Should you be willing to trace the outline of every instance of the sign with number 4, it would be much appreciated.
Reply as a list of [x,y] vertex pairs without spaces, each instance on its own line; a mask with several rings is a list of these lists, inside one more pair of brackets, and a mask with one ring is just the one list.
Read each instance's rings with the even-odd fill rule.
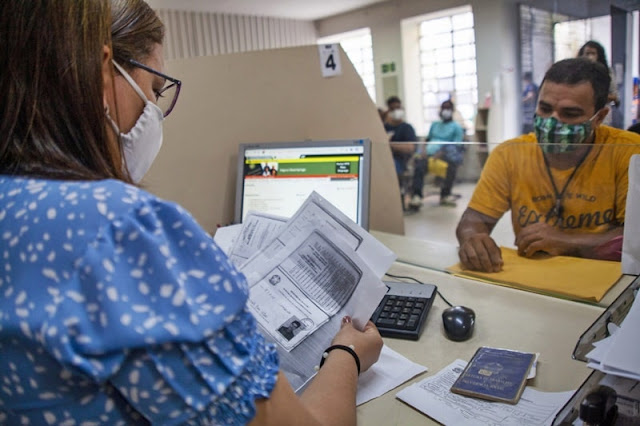
[[340,75],[342,71],[341,70],[340,54],[338,44],[331,44],[327,45],[319,45],[320,63],[323,77],[330,77]]

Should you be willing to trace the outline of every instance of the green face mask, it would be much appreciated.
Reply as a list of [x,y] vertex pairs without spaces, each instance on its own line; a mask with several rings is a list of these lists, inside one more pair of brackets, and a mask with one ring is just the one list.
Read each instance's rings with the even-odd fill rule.
[[559,121],[553,117],[544,118],[536,115],[534,117],[534,129],[537,140],[543,152],[551,154],[569,152],[574,151],[587,141],[592,132],[592,121],[595,115],[590,119],[582,123],[576,124],[567,124]]

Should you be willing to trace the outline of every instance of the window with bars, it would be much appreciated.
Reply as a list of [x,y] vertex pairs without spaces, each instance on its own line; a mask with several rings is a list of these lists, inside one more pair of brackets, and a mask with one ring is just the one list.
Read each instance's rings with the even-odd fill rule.
[[[610,33],[610,20],[609,16],[583,19],[576,19],[569,16],[550,12],[521,4],[520,8],[521,32],[521,64],[523,72],[531,71],[537,84],[541,81],[547,69],[556,61],[576,56],[581,46],[590,39],[596,39],[601,41],[607,52],[610,42],[601,39],[602,35]],[[594,32],[594,28],[599,28],[601,32]]]
[[557,60],[568,58],[575,57],[581,46],[592,38],[591,28],[593,19],[582,19],[578,20],[556,23],[554,26],[553,36],[554,40],[554,57]]
[[376,101],[375,78],[374,69],[372,39],[369,27],[341,34],[338,34],[318,39],[317,44],[329,44],[336,43],[340,44],[362,80],[367,91],[374,103]]
[[475,38],[472,12],[469,11],[422,21],[419,26],[420,65],[421,69],[423,119],[429,124],[440,119],[438,115],[441,103],[449,99],[453,101],[468,133],[473,133],[473,119],[478,101]]

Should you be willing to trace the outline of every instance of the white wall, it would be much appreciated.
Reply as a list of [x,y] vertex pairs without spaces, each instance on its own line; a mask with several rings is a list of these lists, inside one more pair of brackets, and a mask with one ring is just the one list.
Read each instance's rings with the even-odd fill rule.
[[[411,71],[416,65],[416,58],[412,56],[408,41],[403,47],[402,22],[423,15],[470,4],[474,13],[476,38],[479,105],[483,104],[485,93],[491,93],[499,98],[493,100],[495,105],[501,109],[491,110],[492,117],[500,117],[499,125],[491,127],[489,133],[490,142],[499,141],[516,136],[519,131],[518,121],[519,105],[519,73],[518,44],[519,40],[518,17],[518,3],[511,0],[473,0],[469,1],[451,0],[435,0],[431,1],[418,0],[388,1],[364,9],[317,21],[316,27],[319,37],[347,31],[354,28],[369,27],[372,35],[378,105],[383,107],[384,101],[382,84],[381,63],[396,62],[400,98],[404,99],[407,110],[407,121],[413,124],[419,134],[424,134],[424,124],[421,117],[420,85],[418,71]],[[406,24],[404,34],[408,33]]]
[[472,3],[475,23],[478,84],[479,105],[483,104],[486,93],[490,93],[492,98],[489,116],[489,126],[487,134],[487,142],[495,144],[520,134],[521,96],[519,92],[520,82],[519,47],[519,12],[518,5],[509,1],[497,0],[495,1],[477,1]]
[[405,0],[401,1],[390,1],[379,3],[367,8],[316,21],[317,34],[321,37],[350,30],[356,28],[370,27],[373,43],[373,52],[376,75],[376,95],[378,106],[384,106],[384,101],[381,70],[381,64],[395,61],[398,80],[399,94],[402,98],[407,98],[408,92],[413,92],[416,87],[406,87],[401,29],[401,22],[405,19],[467,4],[464,0]]
[[[494,107],[491,112],[489,142],[498,142],[518,134],[519,128],[519,52],[518,6],[520,2],[560,13],[595,13],[597,8],[603,8],[602,2],[597,0],[565,0],[558,2],[551,0],[391,0],[362,9],[313,22],[287,19],[227,14],[211,12],[159,9],[158,13],[167,28],[165,55],[168,60],[191,57],[314,44],[317,38],[367,27],[371,30],[376,81],[376,95],[378,106],[385,106],[381,68],[382,63],[395,63],[398,93],[404,100],[408,115],[407,120],[415,125],[418,134],[427,133],[421,117],[421,92],[418,73],[418,58],[402,22],[423,15],[471,4],[475,21],[478,76],[478,102],[481,106],[487,93],[491,93]],[[611,39],[601,25],[592,29],[599,39]],[[634,22],[637,38],[637,18]]]

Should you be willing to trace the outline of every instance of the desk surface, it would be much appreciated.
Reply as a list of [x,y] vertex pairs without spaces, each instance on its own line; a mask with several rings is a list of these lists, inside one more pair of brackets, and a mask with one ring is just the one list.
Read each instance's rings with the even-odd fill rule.
[[436,284],[443,295],[454,305],[464,305],[476,311],[476,324],[474,336],[466,342],[451,342],[443,335],[441,313],[447,306],[438,296],[431,310],[422,336],[417,342],[386,338],[385,344],[415,362],[428,367],[428,371],[384,395],[358,407],[358,425],[397,425],[436,424],[431,419],[395,398],[395,394],[402,388],[436,373],[456,359],[469,360],[479,346],[491,346],[540,353],[536,378],[531,381],[530,385],[541,391],[564,391],[577,389],[591,371],[583,362],[572,360],[571,354],[579,337],[603,311],[601,307],[568,301],[505,287],[484,284],[436,271],[396,262],[390,269],[389,273],[411,276],[424,282]]
[[[378,231],[371,231],[372,235],[399,256],[396,261],[416,266],[444,272],[449,267],[455,264],[459,261],[458,254],[458,249],[456,245],[412,238],[405,236]],[[623,275],[613,287],[609,290],[601,301],[597,303],[599,306],[608,307],[633,280],[635,276],[627,275]]]

